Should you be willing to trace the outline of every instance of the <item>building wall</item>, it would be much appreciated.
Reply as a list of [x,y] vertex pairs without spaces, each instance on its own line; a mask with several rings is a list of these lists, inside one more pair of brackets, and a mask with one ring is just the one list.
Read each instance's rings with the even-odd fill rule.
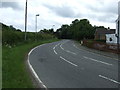
[[111,44],[116,44],[117,43],[117,39],[115,35],[116,34],[106,34],[106,43]]
[[95,40],[106,40],[106,35],[102,34],[104,35],[95,35]]
[[[120,43],[120,0],[118,3],[118,19],[116,21],[116,29],[115,34],[106,34],[106,43],[112,43],[117,44],[118,37],[117,39],[116,35],[118,35],[118,32],[119,31],[119,36],[118,36],[119,38],[119,45]],[[110,41],[110,38],[112,38],[112,41]],[[119,26],[119,29],[119,30],[118,31],[118,25]],[[119,25],[118,24],[118,20],[119,21]]]
[[106,35],[100,35],[100,40],[106,40]]

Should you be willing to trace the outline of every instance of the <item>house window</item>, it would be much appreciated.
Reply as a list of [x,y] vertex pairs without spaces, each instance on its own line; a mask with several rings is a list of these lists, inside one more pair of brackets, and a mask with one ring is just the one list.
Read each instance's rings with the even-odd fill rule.
[[112,41],[112,38],[110,38],[109,41]]

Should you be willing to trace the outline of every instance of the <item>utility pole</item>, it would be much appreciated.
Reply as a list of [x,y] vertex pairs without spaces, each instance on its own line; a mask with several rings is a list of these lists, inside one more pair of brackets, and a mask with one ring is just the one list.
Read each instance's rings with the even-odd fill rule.
[[120,50],[119,46],[120,39],[119,35],[120,37],[119,31],[120,33],[119,28],[120,30],[119,26],[120,22],[119,21],[119,17],[118,20],[118,33],[117,38],[117,42],[118,46],[117,44],[118,48],[118,55],[119,53],[119,48]]
[[[120,59],[119,61],[120,57],[120,29],[119,31],[120,27],[120,0],[118,3],[118,18],[117,22],[118,26],[117,24],[117,31],[118,29],[117,33],[118,35],[117,36],[117,40],[118,52],[118,82],[120,82]],[[118,85],[118,89],[120,90],[120,85]]]
[[27,28],[27,0],[26,0],[25,13],[25,40],[26,42],[27,34],[26,30]]

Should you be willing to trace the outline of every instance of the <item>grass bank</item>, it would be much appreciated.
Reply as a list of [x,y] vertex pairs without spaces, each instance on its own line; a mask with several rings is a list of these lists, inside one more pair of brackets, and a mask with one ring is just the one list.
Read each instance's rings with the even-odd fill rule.
[[28,72],[27,73],[25,62],[25,58],[27,54],[30,50],[31,49],[36,46],[39,45],[46,43],[55,42],[53,41],[58,41],[58,39],[53,39],[49,40],[42,40],[39,42],[30,42],[18,45],[13,47],[9,47],[3,46],[2,49],[2,88],[34,88],[32,81]]

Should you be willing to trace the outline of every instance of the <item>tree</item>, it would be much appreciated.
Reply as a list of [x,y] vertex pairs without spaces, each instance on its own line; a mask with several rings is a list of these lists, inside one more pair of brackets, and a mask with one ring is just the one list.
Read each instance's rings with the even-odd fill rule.
[[69,39],[73,39],[80,40],[85,38],[88,39],[93,39],[94,37],[94,33],[95,31],[93,27],[90,23],[89,20],[85,19],[80,19],[82,20],[74,19],[76,20],[72,21],[72,25],[71,23],[70,26],[66,24],[61,26],[61,28],[57,29],[56,34],[58,37],[59,35],[59,38]]

